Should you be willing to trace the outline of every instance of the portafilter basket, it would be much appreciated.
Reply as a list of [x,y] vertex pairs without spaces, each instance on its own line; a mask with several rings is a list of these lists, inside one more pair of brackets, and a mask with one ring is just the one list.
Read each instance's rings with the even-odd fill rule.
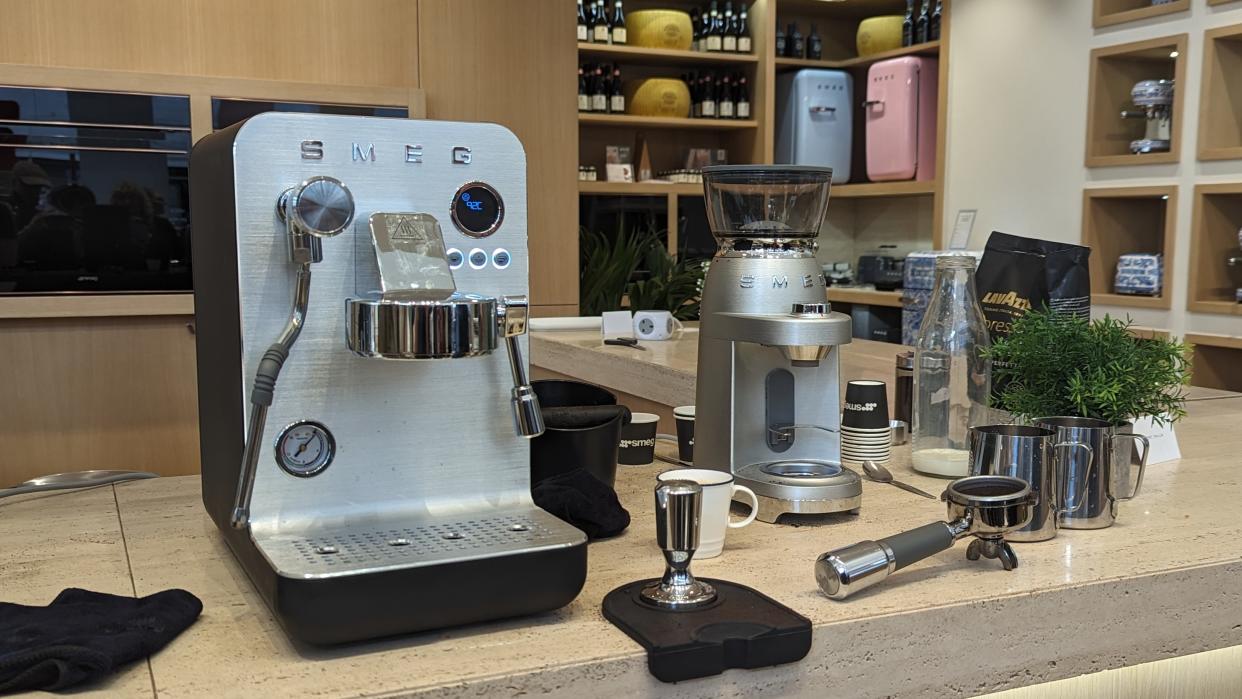
[[815,574],[820,589],[828,598],[840,600],[883,580],[896,571],[951,547],[954,542],[966,536],[976,537],[967,550],[967,559],[999,558],[1005,570],[1011,570],[1019,564],[1016,555],[1004,538],[1005,533],[1024,527],[1031,520],[1034,497],[1028,482],[1008,476],[983,475],[964,478],[951,482],[941,497],[947,503],[948,521],[932,523],[876,541],[864,541],[822,554],[816,561]]

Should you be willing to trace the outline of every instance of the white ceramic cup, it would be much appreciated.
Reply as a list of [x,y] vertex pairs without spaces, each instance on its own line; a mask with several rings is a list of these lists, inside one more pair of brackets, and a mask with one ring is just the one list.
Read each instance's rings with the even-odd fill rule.
[[[758,502],[755,493],[747,487],[735,484],[733,474],[709,469],[676,469],[660,473],[657,478],[661,482],[673,480],[688,480],[699,484],[702,488],[702,502],[700,520],[700,543],[692,559],[699,560],[719,556],[723,549],[726,529],[743,527],[753,522],[757,514]],[[730,504],[735,493],[744,493],[750,502],[751,512],[742,520],[732,521],[730,517]]]

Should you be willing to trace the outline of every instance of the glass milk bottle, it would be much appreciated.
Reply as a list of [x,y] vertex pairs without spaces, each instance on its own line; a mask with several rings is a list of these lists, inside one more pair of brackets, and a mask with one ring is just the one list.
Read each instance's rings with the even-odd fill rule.
[[968,427],[989,423],[990,361],[982,352],[990,345],[990,337],[975,291],[975,258],[967,255],[946,255],[937,258],[934,288],[916,343],[914,366],[914,389],[912,459],[914,470],[930,475],[954,478],[968,476]]

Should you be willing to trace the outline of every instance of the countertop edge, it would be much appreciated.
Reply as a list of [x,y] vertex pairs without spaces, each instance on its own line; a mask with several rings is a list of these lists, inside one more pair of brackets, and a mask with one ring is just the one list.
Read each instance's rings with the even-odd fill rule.
[[[747,672],[732,670],[720,675],[668,686],[648,674],[643,651],[637,648],[633,654],[434,686],[382,693],[377,696],[443,697],[484,696],[515,691],[552,697],[579,697],[604,691],[608,697],[639,697],[674,688],[677,697],[712,697],[759,691],[795,696],[822,696],[828,684],[841,696],[903,696],[968,697],[1242,644],[1242,590],[1228,587],[1242,572],[1242,561],[1225,561],[1038,592],[1025,592],[904,612],[816,624],[812,651],[800,662]],[[1145,613],[1098,615],[1102,602],[1116,607],[1122,600]],[[1043,624],[999,624],[997,617],[1044,620]],[[953,650],[953,638],[962,639],[963,647]],[[886,586],[903,584],[896,576]],[[885,594],[880,587],[870,594]]]

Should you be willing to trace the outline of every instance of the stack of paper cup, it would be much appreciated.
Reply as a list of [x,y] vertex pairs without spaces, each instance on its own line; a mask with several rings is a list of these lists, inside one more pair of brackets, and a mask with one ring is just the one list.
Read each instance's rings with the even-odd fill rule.
[[841,440],[842,460],[846,462],[859,463],[870,460],[878,463],[887,462],[891,457],[892,432],[890,424],[886,385],[883,381],[869,380],[858,380],[847,383],[845,403],[841,423]]

